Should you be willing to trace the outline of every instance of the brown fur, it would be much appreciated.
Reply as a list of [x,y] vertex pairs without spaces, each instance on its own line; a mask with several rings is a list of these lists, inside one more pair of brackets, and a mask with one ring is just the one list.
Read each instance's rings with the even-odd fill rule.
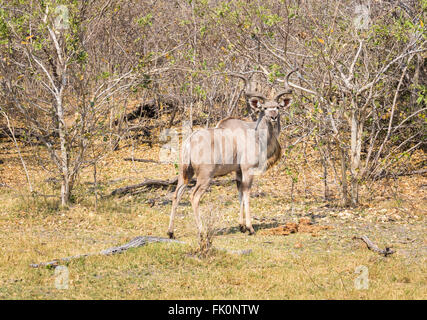
[[228,120],[233,119],[239,120],[247,122],[252,122],[251,120],[247,119],[241,119],[237,117],[235,117],[229,116],[231,117],[227,117],[221,120],[217,123],[216,128],[220,128],[222,124]]
[[184,184],[188,185],[189,181],[193,175],[194,174],[193,169],[190,162],[190,164],[183,164],[182,167],[182,175]]
[[272,152],[267,155],[267,166],[266,170],[270,169],[272,167],[276,164],[281,157],[282,153],[282,151],[281,147],[279,143],[276,138],[275,144],[273,148]]
[[[169,237],[174,237],[174,218],[178,204],[186,186],[194,174],[197,181],[195,186],[192,190],[190,198],[199,234],[202,235],[203,228],[199,213],[199,203],[201,198],[206,191],[213,177],[220,176],[235,172],[237,187],[239,192],[240,208],[239,222],[242,232],[248,231],[253,235],[255,231],[252,225],[249,203],[251,186],[255,175],[251,173],[251,169],[257,169],[257,165],[264,165],[263,171],[267,170],[276,164],[283,153],[277,138],[280,133],[280,118],[279,109],[282,105],[275,99],[267,99],[262,110],[260,108],[260,100],[266,100],[255,95],[251,101],[254,107],[260,110],[260,118],[257,122],[233,117],[229,117],[220,121],[215,128],[205,129],[194,132],[191,136],[195,140],[189,139],[184,146],[183,159],[191,160],[187,163],[182,163],[182,171],[173,198],[168,233]],[[233,135],[233,164],[228,164],[218,156],[225,155],[225,141],[227,133],[223,129],[233,130],[232,134],[241,132],[236,130],[259,130],[259,134],[266,132],[267,162],[240,163],[251,149],[241,145],[238,149],[237,142],[241,143],[246,135],[237,137]],[[206,154],[204,150],[210,152],[211,160],[216,160],[209,163],[203,163],[197,153]],[[262,145],[259,139],[253,147],[257,148]],[[222,148],[220,154],[215,151],[216,142],[218,148]],[[209,133],[211,141],[207,140]]]

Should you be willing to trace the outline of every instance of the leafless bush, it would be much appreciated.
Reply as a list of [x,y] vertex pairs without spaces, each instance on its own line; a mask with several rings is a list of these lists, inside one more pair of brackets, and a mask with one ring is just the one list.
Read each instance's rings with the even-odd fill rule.
[[[262,4],[255,2],[203,0],[143,1],[96,0],[75,2],[22,0],[2,2],[0,10],[0,95],[3,110],[14,124],[19,125],[27,136],[37,139],[38,146],[44,145],[50,156],[52,174],[61,179],[62,203],[66,204],[71,198],[74,183],[81,168],[93,165],[107,148],[115,149],[125,136],[135,136],[149,124],[158,128],[170,127],[189,120],[191,125],[212,126],[227,116],[248,116],[242,93],[242,82],[226,75],[235,72],[242,72],[255,78],[260,77],[276,90],[283,82],[283,75],[298,66],[299,71],[291,84],[295,89],[294,102],[285,113],[283,130],[294,146],[301,141],[315,141],[322,167],[324,184],[323,197],[329,201],[332,177],[340,189],[342,204],[357,205],[359,201],[359,185],[395,174],[419,172],[420,166],[407,168],[408,159],[418,150],[426,150],[425,120],[427,111],[425,14],[425,3],[418,1],[376,1],[363,7],[359,1],[287,1],[264,0]],[[151,106],[155,119],[144,118],[143,112],[138,113],[137,119],[129,120],[139,106]],[[57,7],[67,8],[67,26],[57,29],[58,14]]]
[[201,215],[201,219],[203,224],[203,230],[198,236],[198,246],[195,250],[195,254],[203,258],[208,256],[212,253],[214,249],[213,244],[214,239],[218,233],[223,216],[221,209],[219,204],[223,202],[221,200],[216,202],[216,205],[210,203],[206,209]]

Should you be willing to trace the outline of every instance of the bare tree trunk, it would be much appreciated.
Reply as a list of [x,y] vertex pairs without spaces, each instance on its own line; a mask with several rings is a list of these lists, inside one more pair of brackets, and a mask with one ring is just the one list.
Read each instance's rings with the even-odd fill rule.
[[319,149],[319,153],[321,158],[321,161],[323,169],[323,175],[324,195],[324,201],[327,201],[329,198],[329,192],[328,183],[327,178],[328,180],[328,174],[327,170],[328,166],[327,159],[327,152],[321,145],[322,141],[319,142],[321,143],[317,142],[317,144]]
[[94,161],[93,164],[93,171],[94,185],[95,203],[95,212],[97,212],[98,195],[97,191],[98,187],[97,182],[97,168],[96,161]]
[[353,109],[351,117],[351,159],[350,157],[351,164],[350,168],[351,174],[351,203],[353,206],[357,206],[359,202],[359,192],[360,168],[361,148],[362,142],[363,122],[358,115],[358,112],[355,105],[355,102],[353,102]]
[[327,179],[328,178],[327,173],[327,163],[325,159],[326,158],[322,158],[323,170],[324,194],[324,199],[326,202],[329,198],[329,191]]
[[344,206],[348,206],[349,205],[348,192],[347,175],[347,171],[346,154],[344,149],[341,149],[341,170],[342,180],[342,201]]
[[64,118],[64,112],[62,102],[62,98],[60,95],[56,100],[57,105],[58,125],[60,144],[60,153],[62,177],[61,186],[61,202],[62,206],[66,206],[70,200],[71,190],[70,185],[69,162],[69,158],[67,146],[66,135],[66,128]]

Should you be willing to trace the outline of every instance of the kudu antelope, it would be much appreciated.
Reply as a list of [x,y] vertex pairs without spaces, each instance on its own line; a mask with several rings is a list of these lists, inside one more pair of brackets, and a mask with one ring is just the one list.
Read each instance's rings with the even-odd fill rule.
[[[278,139],[280,132],[280,110],[288,106],[291,100],[292,91],[288,84],[289,77],[295,70],[286,75],[284,90],[280,91],[273,99],[268,99],[257,92],[246,91],[245,95],[251,107],[260,112],[256,122],[242,120],[234,118],[227,118],[220,121],[215,128],[203,129],[194,132],[183,142],[178,181],[173,197],[168,234],[170,238],[174,238],[174,218],[178,204],[190,180],[195,176],[196,184],[192,190],[190,198],[198,230],[200,235],[202,231],[202,225],[199,214],[199,203],[202,196],[208,188],[212,178],[235,172],[240,204],[240,231],[245,233],[248,229],[250,235],[255,233],[251,220],[249,202],[251,186],[256,172],[265,172],[281,158],[281,149]],[[239,75],[244,81],[248,84],[247,78]]]

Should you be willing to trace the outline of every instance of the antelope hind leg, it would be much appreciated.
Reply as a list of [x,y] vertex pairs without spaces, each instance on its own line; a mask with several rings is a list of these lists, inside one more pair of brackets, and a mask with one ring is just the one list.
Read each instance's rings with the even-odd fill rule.
[[167,234],[170,239],[175,239],[174,232],[174,219],[177,208],[178,205],[182,197],[187,185],[183,183],[182,183],[177,186],[172,199],[172,207],[171,212],[169,225]]

